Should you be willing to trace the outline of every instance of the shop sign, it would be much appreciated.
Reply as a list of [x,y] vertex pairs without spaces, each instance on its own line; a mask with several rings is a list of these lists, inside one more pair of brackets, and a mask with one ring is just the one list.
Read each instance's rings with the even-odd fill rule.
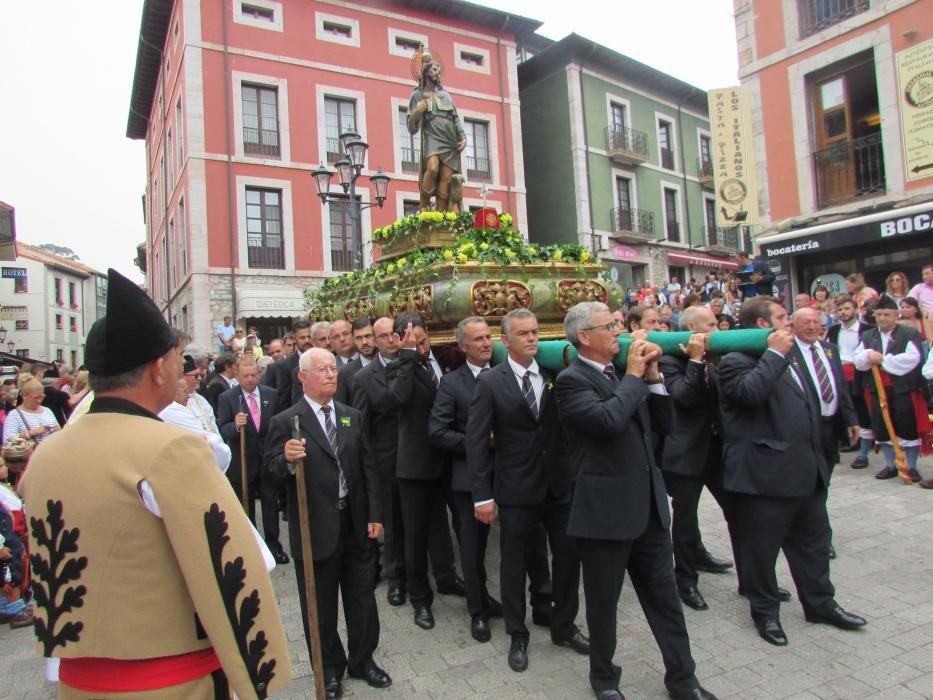
[[717,202],[717,220],[722,227],[759,224],[757,184],[750,102],[747,89],[741,86],[708,91],[708,99],[711,124],[714,174]]
[[0,268],[0,278],[5,279],[27,279],[27,269],[18,267],[5,267]]
[[621,245],[617,245],[612,248],[612,253],[615,258],[619,260],[633,260],[637,259],[639,255],[636,249],[632,248],[631,246]]
[[912,181],[933,177],[933,38],[920,44],[896,53],[896,61],[901,128],[906,181]]
[[214,301],[232,301],[232,293],[230,289],[209,289],[209,300]]
[[26,306],[3,306],[0,310],[0,319],[5,320],[11,320],[15,321],[20,320],[28,320],[29,316],[28,309]]

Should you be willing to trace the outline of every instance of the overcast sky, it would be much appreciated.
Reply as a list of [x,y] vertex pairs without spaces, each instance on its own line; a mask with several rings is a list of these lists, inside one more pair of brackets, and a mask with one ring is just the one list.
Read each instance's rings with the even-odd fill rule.
[[[142,7],[142,0],[105,0],[92,4],[58,0],[0,3],[0,199],[16,207],[17,239],[31,244],[52,243],[74,249],[82,261],[102,271],[111,266],[141,282],[142,278],[132,262],[136,245],[146,239],[140,199],[145,187],[144,144],[124,137]],[[570,3],[523,0],[481,0],[481,4],[543,21],[542,34],[556,40],[572,31],[704,89],[738,83],[732,0],[574,0]]]

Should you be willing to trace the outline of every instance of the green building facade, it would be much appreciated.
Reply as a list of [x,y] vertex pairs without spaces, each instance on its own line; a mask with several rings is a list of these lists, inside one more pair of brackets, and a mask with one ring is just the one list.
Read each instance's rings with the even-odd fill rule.
[[706,92],[572,33],[555,44],[544,40],[518,67],[530,240],[543,243],[576,242],[591,248],[623,287],[634,287],[649,282],[659,285],[673,276],[684,279],[735,267],[730,257],[742,240],[737,230],[720,231],[716,224],[711,145]]

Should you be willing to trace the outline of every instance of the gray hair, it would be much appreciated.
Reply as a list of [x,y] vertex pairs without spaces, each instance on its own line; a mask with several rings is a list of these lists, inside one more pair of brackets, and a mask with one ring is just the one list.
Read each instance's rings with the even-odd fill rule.
[[472,316],[463,319],[458,323],[455,332],[455,338],[458,345],[463,343],[466,337],[466,328],[469,324],[474,323],[486,322],[484,318],[477,316]]
[[696,305],[683,310],[680,315],[679,320],[679,327],[681,331],[686,331],[691,330],[688,325],[695,322],[706,312],[712,313],[708,306]]
[[509,312],[502,318],[501,325],[501,334],[510,339],[510,332],[511,320],[519,318],[530,318],[537,319],[534,313],[528,309],[524,308],[519,308]]
[[191,356],[192,360],[196,363],[198,363],[208,359],[208,351],[198,344],[190,343],[185,348],[183,354]]
[[269,365],[273,364],[274,360],[270,355],[264,355],[259,358],[255,361],[259,370],[263,370],[269,366]]
[[326,321],[320,321],[311,325],[310,329],[313,337],[318,331],[323,330],[329,331],[331,327],[331,323]]
[[591,318],[594,312],[605,311],[609,311],[609,307],[604,303],[596,301],[581,302],[572,307],[567,313],[564,320],[564,329],[567,340],[575,347],[579,347],[579,343],[578,332],[591,325]]
[[319,356],[331,359],[334,359],[334,355],[329,351],[323,348],[312,347],[301,354],[299,361],[299,370],[304,371],[308,370],[311,368],[313,357]]

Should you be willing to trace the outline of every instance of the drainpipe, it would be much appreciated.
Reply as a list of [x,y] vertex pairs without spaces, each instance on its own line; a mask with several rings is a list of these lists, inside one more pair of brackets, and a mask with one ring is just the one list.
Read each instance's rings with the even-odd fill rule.
[[[677,116],[678,138],[681,164],[682,166],[682,179],[684,195],[684,201],[685,221],[687,228],[688,250],[692,251],[694,247],[692,241],[690,211],[688,193],[688,182],[686,174],[686,164],[683,135],[682,114],[682,108],[683,102],[691,95],[692,91],[678,101],[677,110]],[[702,191],[700,197],[702,198]]]
[[504,61],[502,55],[502,46],[501,37],[510,21],[510,15],[506,14],[504,21],[498,32],[496,39],[497,48],[498,78],[500,98],[500,106],[504,151],[506,159],[506,163],[512,165],[511,175],[508,168],[504,169],[507,198],[507,204],[513,212],[514,210],[513,204],[517,206],[517,202],[513,203],[512,199],[513,192],[512,183],[514,179],[514,163],[512,157],[512,146],[506,126],[506,104],[505,88],[503,84]]
[[225,0],[218,0],[222,18],[223,62],[225,105],[225,132],[227,156],[226,161],[226,174],[228,193],[228,235],[230,262],[230,282],[231,288],[232,314],[235,324],[237,321],[236,260],[234,207],[235,195],[235,189],[232,168],[232,161],[234,148],[231,121],[231,76],[229,64],[228,31],[228,21]]
[[591,60],[598,47],[593,41],[591,47],[588,57],[581,62],[580,69],[580,90],[581,112],[583,123],[583,142],[588,192],[588,204],[590,220],[590,245],[594,262],[597,258],[598,254],[594,218],[593,199],[592,176],[590,164],[587,130],[586,107],[586,102],[584,92],[584,68],[588,61]]

